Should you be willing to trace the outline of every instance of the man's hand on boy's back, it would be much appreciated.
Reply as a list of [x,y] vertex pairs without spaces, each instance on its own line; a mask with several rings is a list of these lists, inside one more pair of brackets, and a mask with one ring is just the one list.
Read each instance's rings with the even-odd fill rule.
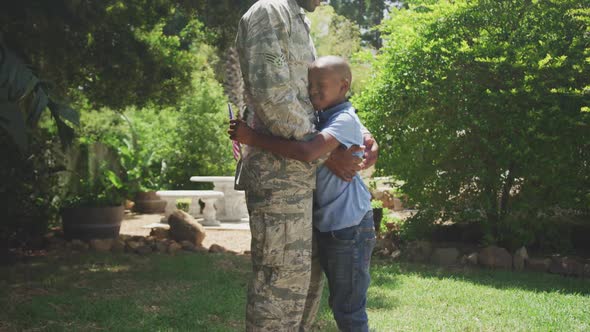
[[331,152],[329,157],[324,164],[329,170],[344,181],[350,182],[357,172],[361,170],[362,158],[353,155],[354,154],[365,150],[363,146],[353,145],[349,149],[339,148]]

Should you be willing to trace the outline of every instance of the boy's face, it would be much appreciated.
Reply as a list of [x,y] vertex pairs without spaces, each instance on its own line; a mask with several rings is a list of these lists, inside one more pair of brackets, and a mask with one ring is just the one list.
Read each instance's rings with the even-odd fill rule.
[[347,85],[346,81],[339,75],[331,69],[325,68],[311,67],[308,72],[309,88],[309,95],[314,109],[320,111],[336,105],[342,102],[346,99]]

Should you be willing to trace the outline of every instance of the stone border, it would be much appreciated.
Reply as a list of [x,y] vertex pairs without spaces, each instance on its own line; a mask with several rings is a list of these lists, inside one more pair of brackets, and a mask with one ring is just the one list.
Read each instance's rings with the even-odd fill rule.
[[550,273],[566,276],[590,279],[590,259],[569,256],[555,255],[544,257],[529,257],[525,247],[521,247],[512,254],[507,249],[494,246],[481,247],[467,250],[462,250],[452,246],[434,243],[427,241],[413,241],[401,247],[395,244],[390,238],[379,238],[374,251],[374,255],[391,259],[402,259],[409,262],[422,263],[428,263],[440,266],[453,267],[462,267],[467,266],[518,271],[528,271]]
[[[186,240],[178,242],[163,235],[168,233],[154,232],[149,236],[139,236],[121,235],[117,238],[113,239],[93,239],[88,241],[84,241],[77,239],[70,241],[65,240],[62,233],[58,231],[51,231],[45,235],[48,251],[54,251],[66,249],[82,252],[90,251],[108,253],[129,253],[143,255],[155,253],[174,255],[181,252],[206,253],[227,253],[237,255],[241,254],[214,243],[208,248],[198,245]],[[249,255],[249,251],[245,251],[242,255]]]

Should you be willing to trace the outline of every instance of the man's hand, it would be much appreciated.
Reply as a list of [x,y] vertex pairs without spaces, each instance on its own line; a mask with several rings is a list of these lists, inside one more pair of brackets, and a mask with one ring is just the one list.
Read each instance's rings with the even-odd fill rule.
[[247,145],[252,143],[256,136],[256,132],[249,127],[244,121],[240,120],[230,120],[230,123],[228,133],[231,139]]
[[365,149],[364,154],[364,159],[360,166],[363,170],[368,168],[372,166],[376,163],[378,156],[378,145],[374,138],[370,134],[366,134],[363,136],[364,140]]
[[350,182],[355,175],[357,171],[361,170],[362,159],[353,155],[353,153],[359,152],[365,149],[356,145],[351,147],[347,150],[340,148],[336,149],[332,151],[329,157],[324,164],[330,171],[340,178],[345,181]]

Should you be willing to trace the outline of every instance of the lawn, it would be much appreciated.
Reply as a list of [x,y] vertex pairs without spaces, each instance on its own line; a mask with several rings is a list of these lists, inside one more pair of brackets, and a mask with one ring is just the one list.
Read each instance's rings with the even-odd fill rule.
[[[13,267],[0,267],[0,331],[27,330],[60,331],[100,330],[109,331],[242,331],[249,260],[246,256],[194,254],[138,256],[125,254],[113,255],[83,253],[64,256],[39,257]],[[375,260],[372,269],[373,282],[369,294],[369,314],[372,327],[380,331],[590,331],[590,281],[543,274],[477,270],[444,270],[429,266]],[[324,297],[317,323],[319,331],[336,331]]]

